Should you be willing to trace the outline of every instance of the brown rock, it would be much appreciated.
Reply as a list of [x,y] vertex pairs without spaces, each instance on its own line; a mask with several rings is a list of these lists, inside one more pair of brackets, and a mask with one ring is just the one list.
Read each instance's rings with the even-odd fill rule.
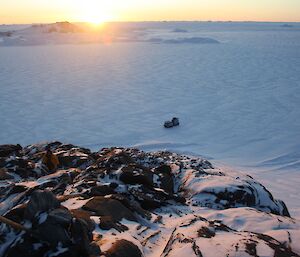
[[114,199],[102,197],[103,196],[96,196],[85,204],[82,208],[85,210],[92,211],[96,213],[96,215],[101,216],[111,216],[113,221],[120,221],[124,218],[131,221],[136,221],[136,219],[133,213],[119,201]]
[[108,257],[141,257],[143,256],[140,250],[136,245],[129,241],[122,239],[117,241],[112,245],[112,247],[106,252],[105,256]]
[[87,211],[80,209],[76,209],[78,210],[71,210],[72,215],[76,218],[79,219],[85,220],[85,222],[86,222],[88,226],[91,231],[94,230],[95,226],[94,220],[93,222],[90,218],[90,216],[94,215],[93,214],[93,212]]

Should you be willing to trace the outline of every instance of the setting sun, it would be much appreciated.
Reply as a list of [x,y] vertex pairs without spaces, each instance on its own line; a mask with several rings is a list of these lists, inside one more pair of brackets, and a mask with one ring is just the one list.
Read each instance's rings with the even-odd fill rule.
[[112,6],[106,1],[93,0],[89,0],[84,2],[80,1],[75,1],[76,7],[77,7],[78,19],[82,21],[88,22],[93,24],[98,25],[108,21],[110,21],[116,18],[113,13],[112,8]]

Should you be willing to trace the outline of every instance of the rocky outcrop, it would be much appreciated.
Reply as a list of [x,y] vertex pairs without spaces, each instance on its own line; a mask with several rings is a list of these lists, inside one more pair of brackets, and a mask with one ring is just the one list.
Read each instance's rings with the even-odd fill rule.
[[7,157],[13,155],[17,155],[22,148],[19,144],[17,145],[7,144],[9,145],[0,145],[0,157]]
[[[116,148],[105,148],[97,152],[92,152],[88,149],[59,142],[31,145],[23,148],[19,146],[0,146],[4,150],[1,158],[0,187],[0,256],[138,256],[216,256],[299,256],[300,250],[297,243],[300,237],[300,223],[290,217],[287,207],[282,201],[275,199],[265,187],[251,177],[234,171],[228,171],[215,167],[207,160],[165,152],[147,153],[136,149]],[[40,162],[47,146],[60,160],[59,169],[51,174]]]

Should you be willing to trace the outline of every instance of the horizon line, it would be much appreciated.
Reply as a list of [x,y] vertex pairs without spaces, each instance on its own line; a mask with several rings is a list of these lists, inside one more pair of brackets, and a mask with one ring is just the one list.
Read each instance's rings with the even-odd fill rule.
[[[221,23],[269,23],[300,23],[300,19],[299,21],[283,21],[285,20],[279,21],[272,21],[252,20],[142,20],[132,21],[112,20],[110,21],[104,21],[103,24],[108,23],[136,23],[157,22],[204,22],[208,23],[212,22]],[[42,22],[22,23],[1,23],[0,26],[11,25],[24,25],[43,24],[53,24],[59,22],[80,23],[91,23],[87,21],[74,21],[62,20],[60,21],[46,22]]]

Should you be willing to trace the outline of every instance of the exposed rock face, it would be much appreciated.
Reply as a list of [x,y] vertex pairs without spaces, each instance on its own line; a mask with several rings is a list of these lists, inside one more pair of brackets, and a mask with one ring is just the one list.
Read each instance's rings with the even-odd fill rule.
[[[69,144],[53,143],[31,145],[23,148],[18,146],[1,146],[2,152],[0,174],[0,215],[19,224],[18,226],[0,222],[0,256],[105,256],[109,257],[172,256],[287,256],[299,256],[300,223],[290,217],[287,207],[282,201],[274,199],[271,193],[262,185],[249,176],[232,171],[225,171],[215,167],[207,160],[163,152],[146,153],[136,149],[106,148],[96,152]],[[59,169],[50,175],[40,162],[47,145],[60,160]]]

